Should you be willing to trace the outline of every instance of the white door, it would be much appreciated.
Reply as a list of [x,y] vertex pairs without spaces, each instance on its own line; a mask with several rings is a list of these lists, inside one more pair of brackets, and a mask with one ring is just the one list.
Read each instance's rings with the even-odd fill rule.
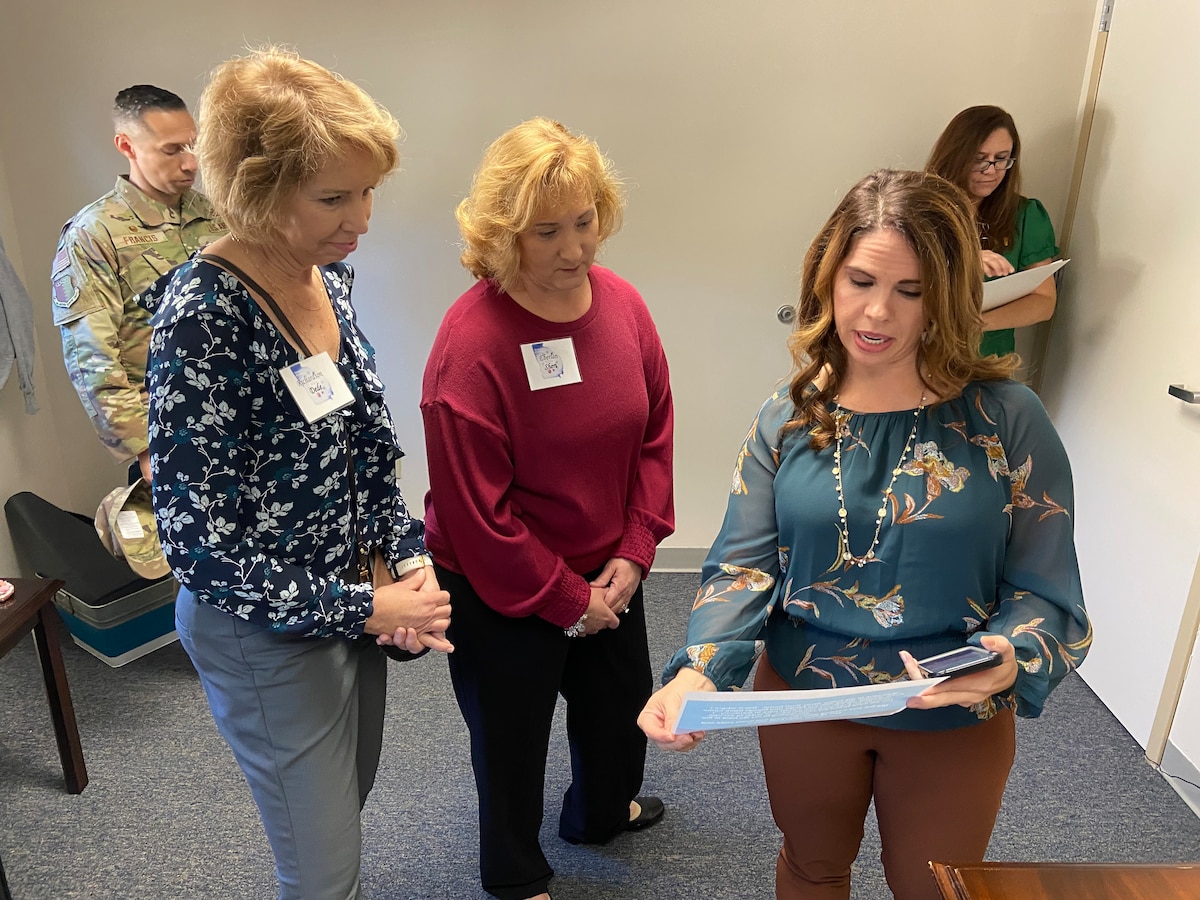
[[[1200,7],[1196,0],[1159,0],[1116,4],[1100,84],[1096,116],[1060,303],[1048,345],[1042,394],[1068,448],[1076,479],[1076,533],[1086,596],[1095,627],[1095,644],[1080,674],[1137,740],[1146,746],[1180,625],[1200,544],[1200,408],[1167,395],[1169,383],[1181,382],[1200,387]],[[1192,762],[1200,764],[1200,727],[1177,731]],[[1192,722],[1200,722],[1200,687],[1189,682],[1186,697]]]
[[1195,812],[1200,815],[1200,765],[1200,641],[1195,641],[1190,659],[1190,663],[1174,715],[1162,760],[1162,771],[1178,777],[1169,780],[1190,805]]

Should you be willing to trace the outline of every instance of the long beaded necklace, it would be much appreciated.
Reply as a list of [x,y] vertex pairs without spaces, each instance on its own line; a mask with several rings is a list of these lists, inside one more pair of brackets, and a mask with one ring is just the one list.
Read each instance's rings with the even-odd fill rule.
[[842,409],[835,396],[834,400],[836,407],[834,415],[838,425],[834,456],[835,463],[832,471],[834,475],[839,504],[838,516],[842,543],[842,559],[861,568],[869,561],[875,559],[875,550],[879,543],[881,528],[896,481],[903,468],[907,456],[911,449],[917,433],[919,417],[926,404],[926,395],[922,393],[920,404],[915,412],[913,425],[899,460],[893,469],[891,479],[883,494],[875,526],[874,535],[867,553],[857,557],[851,553],[847,522],[847,513],[842,480],[842,458],[843,436],[848,429],[848,423],[853,414]]

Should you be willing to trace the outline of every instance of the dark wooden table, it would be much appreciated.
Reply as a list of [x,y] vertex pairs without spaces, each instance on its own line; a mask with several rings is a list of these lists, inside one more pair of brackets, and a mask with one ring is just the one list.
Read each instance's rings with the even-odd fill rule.
[[11,600],[0,603],[0,657],[5,656],[32,630],[40,660],[67,791],[73,794],[81,793],[89,782],[59,642],[61,622],[54,603],[55,594],[63,585],[63,581],[48,579],[8,579],[16,588]]
[[934,862],[930,864],[943,900],[1040,900],[1047,897],[1056,900],[1195,900],[1200,897],[1200,862],[1192,864],[1100,864],[984,862],[966,865],[954,865]]

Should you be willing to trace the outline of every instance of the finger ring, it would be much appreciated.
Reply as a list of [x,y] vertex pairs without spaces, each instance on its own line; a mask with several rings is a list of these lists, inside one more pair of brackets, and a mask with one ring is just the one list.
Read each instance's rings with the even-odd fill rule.
[[628,613],[629,609],[629,605],[628,604],[621,610],[621,614],[625,614]]

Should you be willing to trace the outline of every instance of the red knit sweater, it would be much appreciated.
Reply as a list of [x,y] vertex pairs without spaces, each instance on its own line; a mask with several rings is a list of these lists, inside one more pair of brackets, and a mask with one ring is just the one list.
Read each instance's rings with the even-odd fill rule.
[[[582,576],[617,556],[633,561],[649,572],[657,544],[674,530],[672,475],[673,411],[666,360],[655,326],[641,297],[631,285],[608,270],[594,265],[590,273],[592,301],[589,311],[573,322],[553,323],[528,312],[490,282],[479,281],[446,312],[425,370],[422,401],[430,480],[426,504],[426,544],[439,563],[466,576],[481,598],[500,613],[516,617],[537,615],[564,628],[576,622],[587,608],[591,591]],[[570,337],[583,381],[531,391],[520,345]]]

